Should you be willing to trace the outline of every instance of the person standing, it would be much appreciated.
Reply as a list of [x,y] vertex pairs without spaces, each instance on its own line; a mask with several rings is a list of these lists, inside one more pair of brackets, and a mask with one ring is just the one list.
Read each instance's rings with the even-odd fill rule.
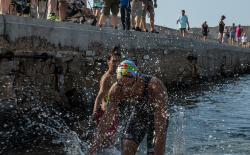
[[224,29],[223,33],[223,37],[222,42],[225,44],[227,44],[228,40],[229,30],[228,31],[227,26],[225,26]]
[[155,30],[154,29],[154,17],[155,15],[154,8],[157,8],[157,4],[156,0],[154,0],[154,3],[153,0],[144,0],[142,4],[143,9],[142,10],[142,22],[144,30],[145,31],[147,30],[146,25],[146,15],[147,13],[149,18],[150,16],[150,29],[151,33],[160,33],[158,32]]
[[204,23],[202,25],[202,30],[203,28],[202,34],[203,32],[203,38],[205,42],[209,31],[209,29],[206,21],[204,21]]
[[102,9],[102,0],[93,0],[92,7],[94,16],[95,16],[97,20],[95,22],[95,20],[90,24],[94,26],[95,26],[97,22],[98,18],[99,20],[100,13]]
[[229,30],[230,32],[230,45],[234,45],[235,36],[236,32],[236,28],[234,23],[233,22],[232,27],[231,26]]
[[129,4],[129,0],[120,0],[120,6],[119,4],[120,8],[121,20],[123,28],[123,30],[130,30],[130,19],[131,9]]
[[113,28],[117,28],[117,15],[119,12],[119,0],[103,0],[103,9],[102,14],[99,21],[98,26],[102,26],[103,21],[107,18],[106,17],[110,15],[110,9],[112,13],[113,27]]
[[248,43],[248,38],[247,38],[245,33],[244,32],[242,39],[242,47],[246,47],[247,41]]
[[8,14],[9,14],[9,8],[11,1],[12,0],[0,0],[0,14],[5,14],[3,15]]
[[[109,92],[112,85],[117,81],[116,74],[116,70],[121,59],[121,54],[118,50],[118,46],[113,46],[111,51],[110,52],[109,50],[107,63],[109,67],[108,71],[103,75],[100,81],[100,89],[95,101],[94,110],[93,108],[93,113],[90,119],[90,123],[92,124],[94,118],[96,117],[97,123],[97,127],[104,113],[107,108],[109,102],[108,101]],[[109,145],[110,142],[113,143],[115,142],[116,136],[116,132],[118,121],[118,107],[117,110],[111,124],[110,124],[108,132],[105,138],[107,140],[103,142],[103,145]],[[100,104],[101,106],[101,110],[99,110]]]
[[243,31],[243,27],[242,29],[240,24],[239,24],[236,30],[236,36],[237,46],[239,46],[239,43],[241,39],[241,34]]
[[223,21],[226,17],[223,15],[222,15],[220,20],[219,23],[219,34],[220,32],[219,43],[223,42],[222,41],[223,35],[225,23]]
[[182,15],[180,15],[177,19],[176,26],[179,22],[180,37],[181,36],[185,37],[186,29],[186,25],[188,25],[188,30],[190,30],[189,21],[188,23],[188,18],[185,14],[185,10],[182,10]]
[[[142,31],[141,30],[139,27],[140,22],[142,14],[142,1],[140,0],[131,0],[130,4],[131,6],[131,24],[132,30],[138,31]],[[135,17],[136,19],[136,25],[135,22]]]

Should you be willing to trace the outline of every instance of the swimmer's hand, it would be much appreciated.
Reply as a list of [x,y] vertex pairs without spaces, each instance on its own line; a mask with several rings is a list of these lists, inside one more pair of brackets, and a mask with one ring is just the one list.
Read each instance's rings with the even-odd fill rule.
[[90,124],[92,124],[94,119],[97,115],[98,113],[97,112],[93,112],[93,114],[91,116],[89,122],[90,120]]

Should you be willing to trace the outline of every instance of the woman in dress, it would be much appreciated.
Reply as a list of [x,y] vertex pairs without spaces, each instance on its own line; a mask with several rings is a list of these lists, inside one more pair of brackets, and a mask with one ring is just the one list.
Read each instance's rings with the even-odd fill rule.
[[206,21],[204,21],[204,23],[202,25],[202,32],[204,41],[206,41],[206,40],[209,30],[208,26]]

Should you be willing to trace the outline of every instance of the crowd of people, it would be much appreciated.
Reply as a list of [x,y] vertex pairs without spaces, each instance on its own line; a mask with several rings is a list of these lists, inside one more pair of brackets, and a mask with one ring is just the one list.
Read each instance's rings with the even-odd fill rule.
[[[121,22],[123,30],[128,30],[145,32],[158,33],[154,28],[154,21],[155,13],[154,9],[157,8],[157,4],[156,0],[93,0],[91,9],[86,7],[86,5],[80,0],[27,0],[28,3],[24,11],[20,12],[21,9],[16,8],[17,14],[23,13],[21,15],[25,17],[29,17],[31,8],[30,7],[31,3],[40,4],[37,8],[37,18],[44,18],[43,15],[45,14],[44,9],[45,4],[48,4],[49,12],[48,20],[53,20],[58,21],[67,22],[67,17],[66,13],[68,8],[68,5],[73,3],[79,8],[81,8],[87,18],[93,19],[91,25],[96,26],[102,26],[104,19],[112,13],[113,28],[117,28],[117,15],[120,10],[121,18]],[[226,18],[223,14],[219,22],[219,32],[218,36],[219,40],[219,43],[234,45],[235,40],[236,40],[238,47],[241,42],[242,47],[246,47],[248,40],[245,33],[242,35],[243,30],[240,25],[236,28],[233,22],[232,27],[228,28],[223,21]],[[179,24],[180,35],[185,37],[186,31],[190,29],[188,18],[185,14],[185,10],[182,10],[180,16],[178,16],[176,24]],[[0,14],[7,14],[14,15],[14,5],[13,0],[0,0]],[[206,41],[209,32],[209,28],[205,20],[202,25],[202,33],[204,41]],[[146,26],[146,14],[150,19],[150,32]]]
[[225,44],[229,43],[230,45],[234,45],[235,39],[237,43],[237,45],[238,47],[241,41],[241,43],[242,47],[246,47],[248,40],[248,39],[245,33],[243,33],[243,29],[239,23],[237,28],[235,27],[235,23],[232,23],[232,25],[229,29],[223,21],[226,17],[223,15],[221,18],[219,22],[219,32],[218,36],[219,40],[219,43],[223,43]]
[[[25,9],[23,10],[19,7],[15,7],[15,3],[11,0],[0,0],[0,14],[4,14],[13,15],[15,14],[14,9],[17,15],[20,15],[24,17],[30,17],[31,15],[30,7],[32,3],[38,4],[37,18],[43,18],[45,5],[48,4],[48,8],[50,13],[47,19],[52,20],[58,21],[67,22],[67,11],[69,4],[75,4],[78,8],[82,8],[84,13],[87,18],[93,18],[91,25],[96,26],[102,26],[103,23],[106,17],[110,15],[110,11],[112,14],[113,28],[117,28],[117,15],[120,9],[121,19],[123,30],[141,31],[148,32],[146,25],[146,14],[150,19],[150,33],[160,33],[154,30],[154,18],[155,14],[154,10],[157,6],[156,0],[93,0],[91,9],[87,8],[85,4],[80,0],[27,0],[27,4]],[[136,19],[136,25],[135,22],[135,17]]]

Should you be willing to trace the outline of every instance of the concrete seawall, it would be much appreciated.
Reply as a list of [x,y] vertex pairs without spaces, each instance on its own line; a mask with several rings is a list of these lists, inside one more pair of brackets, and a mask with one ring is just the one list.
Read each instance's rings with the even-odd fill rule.
[[[204,41],[172,35],[164,34],[156,34],[126,31],[103,27],[93,27],[93,26],[43,20],[13,16],[8,16],[0,15],[0,54],[6,53],[7,49],[14,52],[17,55],[39,55],[43,53],[47,53],[54,57],[45,61],[38,59],[16,58],[9,60],[5,58],[0,59],[0,102],[3,110],[10,102],[15,105],[26,103],[30,105],[38,104],[45,105],[49,105],[56,101],[67,104],[69,102],[68,98],[71,91],[76,91],[85,97],[80,99],[89,104],[93,104],[93,97],[97,94],[100,79],[107,69],[107,53],[110,48],[115,45],[120,45],[123,59],[130,59],[136,62],[139,67],[140,73],[155,75],[167,85],[173,83],[187,83],[198,77],[205,77],[210,80],[215,76],[220,75],[232,75],[249,70],[250,56],[250,49]],[[74,100],[77,100],[75,95]],[[78,102],[73,103],[78,104]]]

